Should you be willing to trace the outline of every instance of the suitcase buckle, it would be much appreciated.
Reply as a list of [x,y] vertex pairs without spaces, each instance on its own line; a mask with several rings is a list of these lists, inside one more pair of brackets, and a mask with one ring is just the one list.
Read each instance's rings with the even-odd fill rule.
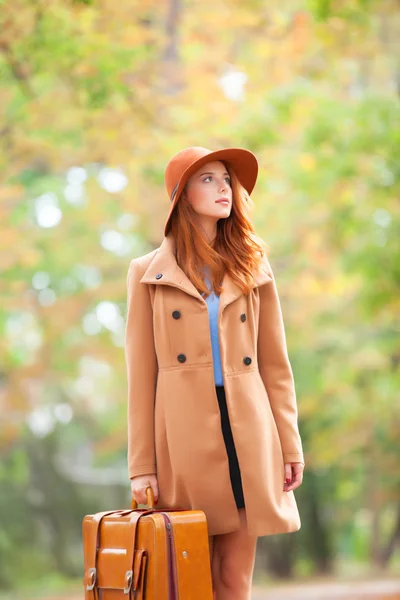
[[90,591],[94,589],[95,586],[97,573],[96,568],[89,568],[88,571],[88,576],[91,583],[87,584],[86,586],[86,590]]
[[134,571],[130,570],[126,572],[125,577],[125,581],[124,594],[129,594],[132,583],[133,576],[133,572]]

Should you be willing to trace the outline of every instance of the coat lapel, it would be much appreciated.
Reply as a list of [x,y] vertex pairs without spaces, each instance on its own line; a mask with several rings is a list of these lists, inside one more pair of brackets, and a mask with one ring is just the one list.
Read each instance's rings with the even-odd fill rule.
[[[164,238],[153,259],[140,281],[143,283],[165,285],[170,285],[181,289],[194,297],[202,299],[200,294],[190,280],[179,266],[176,260],[175,251],[175,241],[170,231]],[[162,274],[161,279],[156,279],[156,274]]]
[[[152,261],[146,270],[140,281],[149,284],[170,285],[179,288],[185,292],[204,302],[204,299],[177,263],[175,253],[175,241],[171,231],[163,240]],[[223,290],[220,296],[220,310],[222,313],[223,308],[244,293],[229,275],[225,272],[222,282]],[[254,288],[264,284],[272,280],[265,265],[261,265],[255,276]],[[162,278],[156,279],[156,274],[162,274]]]

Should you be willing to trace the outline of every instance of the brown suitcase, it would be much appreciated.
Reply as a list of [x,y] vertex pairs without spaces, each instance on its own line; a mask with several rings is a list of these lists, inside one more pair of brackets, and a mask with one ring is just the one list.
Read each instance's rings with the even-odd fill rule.
[[148,509],[137,509],[137,503],[133,500],[131,509],[108,511],[85,516],[82,525],[85,572],[83,582],[86,600],[213,600],[208,531],[206,518],[203,511],[178,509],[170,510],[154,509],[153,489],[149,486],[146,490]]

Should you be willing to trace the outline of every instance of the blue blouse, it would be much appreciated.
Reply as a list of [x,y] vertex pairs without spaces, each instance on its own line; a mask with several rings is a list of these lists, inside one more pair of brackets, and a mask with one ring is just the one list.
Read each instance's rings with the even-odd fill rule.
[[[222,370],[219,341],[218,330],[219,295],[218,297],[213,290],[212,290],[208,298],[205,298],[208,308],[209,319],[213,361],[214,371],[214,379],[215,385],[224,385]],[[210,268],[206,267],[205,281],[208,289],[211,289],[211,283],[208,276]],[[204,298],[204,293],[201,294]]]

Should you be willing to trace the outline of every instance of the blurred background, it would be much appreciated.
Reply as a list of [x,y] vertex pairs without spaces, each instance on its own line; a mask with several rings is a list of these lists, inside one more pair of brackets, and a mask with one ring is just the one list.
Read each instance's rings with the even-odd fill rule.
[[359,598],[354,591],[342,596],[340,590],[364,590],[363,597],[392,598],[399,591],[400,553],[399,385],[400,381],[400,162],[400,2],[396,0],[220,0],[208,1],[172,0],[0,0],[0,8],[0,534],[0,599],[81,598],[83,569],[81,522],[84,514],[131,506],[126,457],[126,377],[124,351],[127,270],[130,260],[159,246],[169,205],[163,179],[165,166],[172,154],[191,144],[211,148],[242,145],[257,154],[261,170],[254,192],[253,220],[258,234],[268,243],[284,314],[289,354],[294,372],[306,466],[303,484],[295,493],[303,525],[297,533],[258,538],[254,598]]

